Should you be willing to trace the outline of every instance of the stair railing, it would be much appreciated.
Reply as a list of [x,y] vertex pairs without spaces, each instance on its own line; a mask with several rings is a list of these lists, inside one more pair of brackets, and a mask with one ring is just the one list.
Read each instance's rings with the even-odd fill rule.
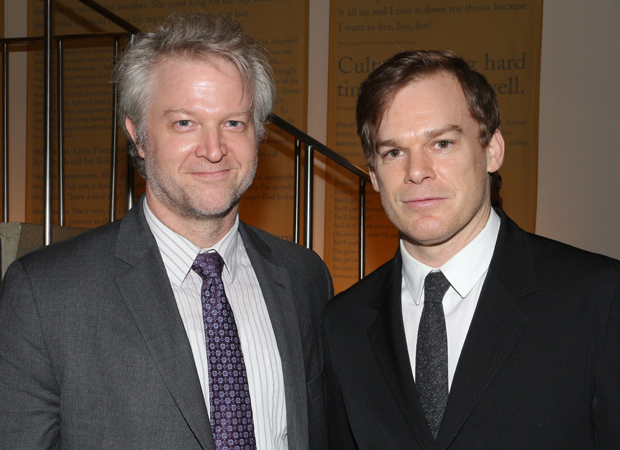
[[[8,222],[8,122],[8,73],[9,63],[8,54],[10,45],[44,41],[44,241],[44,245],[50,245],[52,224],[51,198],[52,108],[52,76],[53,40],[57,41],[57,99],[58,131],[59,224],[64,226],[64,189],[63,94],[63,44],[64,40],[98,37],[110,37],[114,39],[114,61],[118,57],[120,39],[141,32],[136,27],[92,0],[78,0],[128,32],[126,33],[98,33],[97,34],[53,36],[52,0],[45,0],[44,21],[44,37],[1,39],[3,52],[2,63],[3,84],[2,89],[2,152],[3,172],[2,195],[2,221]],[[275,114],[270,114],[269,121],[292,136],[295,140],[294,175],[294,242],[312,249],[313,237],[314,169],[316,152],[334,162],[359,179],[359,218],[358,222],[359,236],[358,255],[360,280],[364,275],[365,261],[365,219],[366,183],[370,181],[368,173],[364,170]],[[117,115],[117,92],[114,86],[113,93],[113,112],[110,184],[110,222],[115,219],[118,120]],[[127,209],[132,208],[134,195],[133,170],[128,170],[127,183]],[[305,152],[304,156],[303,225],[301,212],[302,198],[301,179],[302,156],[302,146]],[[303,227],[303,242],[300,236]]]

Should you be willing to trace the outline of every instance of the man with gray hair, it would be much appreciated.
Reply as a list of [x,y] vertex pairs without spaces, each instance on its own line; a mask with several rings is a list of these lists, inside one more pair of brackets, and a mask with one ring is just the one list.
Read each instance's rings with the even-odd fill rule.
[[0,449],[63,448],[81,450],[101,448],[130,449],[223,449],[293,450],[326,448],[320,317],[332,290],[331,277],[317,254],[238,221],[239,199],[254,179],[258,147],[275,94],[271,70],[262,49],[231,17],[199,13],[173,16],[154,32],[137,35],[115,68],[123,126],[131,141],[129,154],[146,181],[146,193],[121,220],[31,254],[13,263],[5,276],[0,301]]

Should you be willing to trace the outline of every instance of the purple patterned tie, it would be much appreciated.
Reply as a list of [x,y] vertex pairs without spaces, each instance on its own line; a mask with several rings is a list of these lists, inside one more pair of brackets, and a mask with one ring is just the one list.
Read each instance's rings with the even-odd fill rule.
[[250,396],[246,370],[238,333],[233,313],[225,293],[221,277],[224,261],[218,252],[199,253],[191,267],[203,280],[201,295],[209,371],[210,409],[210,421],[217,450],[255,450],[256,446]]

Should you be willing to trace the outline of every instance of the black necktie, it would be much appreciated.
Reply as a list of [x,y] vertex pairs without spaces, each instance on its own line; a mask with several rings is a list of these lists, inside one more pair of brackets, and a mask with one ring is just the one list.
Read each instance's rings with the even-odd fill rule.
[[450,284],[441,271],[428,273],[424,283],[425,300],[419,327],[416,354],[416,375],[415,382],[426,417],[428,424],[435,439],[437,437],[447,402],[448,394],[448,369],[447,338],[445,320],[442,302],[444,296]]

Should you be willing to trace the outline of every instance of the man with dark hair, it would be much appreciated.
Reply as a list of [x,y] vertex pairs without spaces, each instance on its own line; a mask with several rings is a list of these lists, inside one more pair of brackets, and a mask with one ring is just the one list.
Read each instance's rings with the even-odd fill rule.
[[501,211],[491,207],[489,174],[498,171],[505,156],[496,95],[484,76],[470,69],[465,61],[451,52],[407,50],[384,62],[362,83],[357,108],[358,131],[369,165],[373,187],[379,192],[388,217],[400,231],[400,246],[394,258],[332,301],[327,307],[324,324],[330,446],[333,450],[498,449],[579,450],[620,448],[620,262],[524,232]]
[[320,318],[332,291],[331,279],[323,262],[315,253],[238,221],[239,198],[252,182],[257,165],[257,147],[276,92],[264,50],[229,17],[205,14],[174,15],[154,32],[137,35],[115,69],[123,125],[131,141],[130,155],[146,180],[146,195],[119,221],[25,256],[11,265],[4,280],[0,300],[0,449],[56,448],[82,450],[104,448],[117,449],[306,450],[327,448]]

